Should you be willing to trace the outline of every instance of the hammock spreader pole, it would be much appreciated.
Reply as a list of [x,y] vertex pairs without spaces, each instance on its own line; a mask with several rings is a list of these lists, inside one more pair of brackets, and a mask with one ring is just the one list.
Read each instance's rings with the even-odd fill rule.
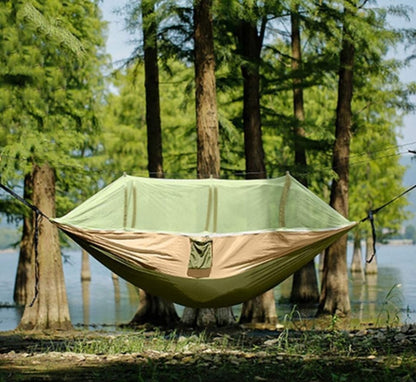
[[369,219],[371,226],[372,231],[373,247],[373,253],[370,259],[365,261],[367,261],[367,263],[371,263],[371,262],[375,256],[376,252],[376,233],[374,221],[374,215],[389,205],[409,192],[416,188],[416,184],[407,189],[403,192],[381,206],[373,210],[369,211],[367,216],[361,220],[360,221],[360,222],[364,222]]
[[1,188],[29,208],[35,213],[35,226],[34,239],[35,261],[35,293],[33,299],[29,305],[29,307],[32,307],[38,296],[39,290],[39,273],[38,250],[39,227],[43,217],[47,218],[49,220],[48,216],[44,214],[41,210],[23,198],[12,190],[0,182],[0,188]]

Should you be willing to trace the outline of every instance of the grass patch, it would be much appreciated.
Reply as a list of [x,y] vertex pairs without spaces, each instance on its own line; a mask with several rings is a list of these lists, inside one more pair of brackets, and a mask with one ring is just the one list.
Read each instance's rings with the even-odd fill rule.
[[283,330],[250,330],[239,328],[232,328],[221,330],[207,330],[199,332],[151,330],[123,330],[115,332],[101,332],[77,331],[61,333],[27,333],[18,332],[0,333],[0,381],[27,380],[94,381],[219,381],[292,381],[297,380],[320,381],[410,381],[416,378],[416,327],[410,326],[377,328],[369,327],[349,330],[342,328],[342,319],[327,320],[324,326],[308,328],[298,319],[294,319],[295,311],[292,318],[288,317]]

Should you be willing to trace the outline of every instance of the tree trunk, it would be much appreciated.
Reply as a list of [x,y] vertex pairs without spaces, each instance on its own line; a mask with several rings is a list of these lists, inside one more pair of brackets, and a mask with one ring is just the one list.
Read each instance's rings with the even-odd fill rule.
[[[158,55],[157,42],[157,25],[154,8],[155,0],[144,0],[141,4],[143,23],[144,56],[145,78],[146,110],[147,140],[148,164],[149,177],[164,178],[163,167],[162,140],[160,108],[159,81]],[[179,320],[173,303],[149,294],[143,290],[139,290],[139,307],[133,318],[128,325],[140,325],[148,323],[155,325],[172,326]]]
[[[333,180],[331,190],[330,205],[344,216],[348,217],[349,154],[350,149],[351,109],[353,90],[353,77],[354,49],[352,38],[347,27],[344,22],[342,45],[340,57],[340,63],[336,120],[335,142],[333,152],[333,161],[332,165],[333,171],[337,174],[337,178]],[[330,314],[345,315],[350,312],[350,303],[348,289],[348,281],[346,253],[347,249],[347,235],[345,235],[326,250],[320,299],[318,314]]]
[[[306,152],[304,144],[302,144],[302,140],[305,136],[305,131],[303,127],[304,119],[304,109],[302,77],[300,72],[302,61],[300,31],[300,25],[297,4],[291,14],[291,44],[292,54],[291,67],[293,75],[293,97],[294,119],[294,143],[295,159],[294,174],[301,183],[306,187],[308,186],[306,173],[307,169]],[[297,304],[304,304],[317,303],[319,300],[319,291],[314,259],[294,273],[290,301]]]
[[143,27],[145,83],[146,105],[147,144],[148,160],[148,169],[150,177],[163,177],[163,166],[162,143],[160,108],[159,81],[158,56],[157,41],[157,24],[155,16],[154,6],[155,0],[143,0],[141,4],[142,8]]
[[276,325],[278,321],[276,309],[273,288],[263,294],[245,302],[242,307],[241,315],[239,320],[240,324],[249,323],[255,324],[260,323]]
[[171,327],[175,326],[179,319],[173,304],[159,297],[151,295],[140,289],[139,292],[139,297],[140,301],[139,308],[132,320],[130,321],[129,325],[141,325],[149,323],[156,326]]
[[88,327],[90,320],[90,289],[91,275],[89,257],[89,253],[82,249],[81,277],[82,296],[83,308],[83,323],[84,327]]
[[[220,157],[218,139],[219,132],[218,125],[216,94],[215,65],[212,18],[212,0],[194,0],[194,42],[195,64],[195,91],[197,136],[197,170],[198,178],[219,177],[220,169]],[[196,309],[185,307],[181,322],[189,327],[194,325],[202,327],[214,325],[230,325],[235,323],[232,307],[217,309]]]
[[[246,21],[242,21],[237,35],[242,56],[247,63],[241,66],[244,84],[243,93],[243,114],[244,136],[246,167],[246,179],[256,179],[265,178],[266,176],[262,138],[260,104],[260,74],[259,70],[260,60],[260,55],[263,38],[262,33],[258,34],[256,26]],[[243,303],[239,323],[258,323],[277,324],[277,315],[273,290],[269,290],[263,294]]]
[[[373,256],[374,252],[373,243],[373,238],[371,234],[367,234],[366,245],[366,255],[365,270],[365,274],[377,274],[378,272],[377,261],[376,256]],[[370,260],[371,258],[371,262],[369,262]]]
[[259,66],[262,41],[262,37],[257,34],[257,26],[245,21],[241,21],[238,36],[239,44],[242,55],[246,63],[241,66],[243,81],[243,114],[244,140],[246,167],[246,179],[258,179],[266,177],[266,173],[264,159],[264,152],[262,140],[261,118],[260,107],[260,79]]
[[361,242],[361,236],[357,230],[354,235],[354,239],[353,254],[350,270],[351,272],[356,273],[363,273],[362,259]]
[[212,23],[212,0],[195,0],[194,5],[194,35],[195,67],[195,83],[197,138],[197,172],[199,178],[215,177],[219,177],[220,169],[220,158],[218,138],[219,133],[217,111],[216,90],[214,49]]
[[91,275],[89,259],[89,253],[84,250],[82,250],[82,255],[81,274],[81,281],[91,281]]
[[[14,300],[17,305],[25,305],[30,302],[28,296],[32,295],[35,287],[34,266],[33,237],[32,214],[24,215],[23,222],[22,238],[20,242],[20,246],[19,257],[16,276],[14,290]],[[33,181],[32,174],[27,174],[24,179],[24,199],[30,201],[32,200],[32,195]]]
[[[64,278],[58,233],[56,226],[50,223],[46,218],[42,218],[39,225],[38,255],[36,259],[39,274],[38,281],[38,294],[32,305],[26,305],[18,329],[29,330],[41,330],[45,329],[60,330],[72,329],[72,325],[70,319]],[[50,217],[55,217],[55,177],[53,169],[47,164],[44,164],[40,167],[35,164],[33,172],[33,203],[44,213]],[[30,299],[34,298],[34,291],[31,292]]]

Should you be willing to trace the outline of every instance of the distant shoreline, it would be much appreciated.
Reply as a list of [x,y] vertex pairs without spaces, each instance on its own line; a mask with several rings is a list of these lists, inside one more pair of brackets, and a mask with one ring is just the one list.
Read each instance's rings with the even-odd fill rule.
[[390,241],[389,239],[385,245],[399,246],[402,245],[415,245],[413,241],[414,240],[408,239],[391,239]]
[[8,248],[4,249],[0,249],[0,254],[12,253],[18,251],[18,248]]

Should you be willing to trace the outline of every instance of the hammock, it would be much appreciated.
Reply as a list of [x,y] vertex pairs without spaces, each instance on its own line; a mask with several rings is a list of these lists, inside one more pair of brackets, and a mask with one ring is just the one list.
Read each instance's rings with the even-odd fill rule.
[[246,301],[272,288],[309,262],[319,253],[357,224],[346,219],[289,175],[274,179],[252,180],[221,180],[217,179],[183,180],[144,178],[125,175],[100,191],[63,217],[50,220],[100,262],[121,277],[149,293],[179,304],[192,307],[216,307],[229,306]]

